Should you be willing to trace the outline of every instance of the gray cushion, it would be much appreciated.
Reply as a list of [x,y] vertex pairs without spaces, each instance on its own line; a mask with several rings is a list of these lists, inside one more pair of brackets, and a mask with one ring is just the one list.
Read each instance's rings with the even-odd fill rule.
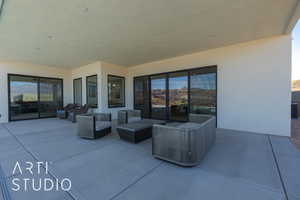
[[96,131],[100,131],[104,129],[112,127],[111,126],[111,122],[107,121],[96,121],[95,127],[96,129]]
[[126,130],[133,133],[144,129],[150,128],[155,124],[165,124],[165,121],[160,120],[144,119],[142,120],[138,120],[140,121],[133,122],[126,124],[121,125],[116,128]]
[[128,118],[128,123],[136,122],[141,120],[141,117],[132,117]]
[[117,127],[117,129],[122,129],[130,132],[134,132],[132,133],[145,129],[150,128],[153,126],[151,125],[153,124],[149,123],[142,122],[142,120],[138,122],[128,123],[130,124],[124,124]]
[[143,119],[142,121],[145,123],[149,123],[153,125],[154,124],[165,124],[166,122],[162,120],[148,119]]

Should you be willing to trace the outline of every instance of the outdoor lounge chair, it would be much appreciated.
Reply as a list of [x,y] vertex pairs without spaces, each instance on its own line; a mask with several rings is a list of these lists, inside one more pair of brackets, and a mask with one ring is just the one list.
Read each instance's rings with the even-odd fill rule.
[[111,114],[109,113],[95,113],[93,114],[77,115],[77,125],[78,123],[77,133],[79,137],[89,139],[94,139],[102,137],[110,133],[111,133]]
[[57,117],[60,119],[67,119],[68,117],[68,112],[69,112],[76,108],[77,105],[75,104],[68,104],[61,110],[57,110]]
[[125,124],[133,122],[140,121],[142,119],[141,116],[141,111],[139,110],[122,110],[118,111],[118,125]]
[[79,115],[86,114],[88,112],[89,108],[90,107],[86,104],[83,106],[82,106],[79,108],[74,109],[68,113],[68,119],[74,123],[76,122],[76,116]]
[[154,157],[174,163],[183,166],[195,166],[199,164],[209,150],[214,144],[216,139],[216,120],[214,116],[197,114],[189,114],[189,122],[185,123],[178,124],[174,126],[170,125],[159,125],[155,124],[153,128],[153,138],[152,136],[153,144],[152,153]]

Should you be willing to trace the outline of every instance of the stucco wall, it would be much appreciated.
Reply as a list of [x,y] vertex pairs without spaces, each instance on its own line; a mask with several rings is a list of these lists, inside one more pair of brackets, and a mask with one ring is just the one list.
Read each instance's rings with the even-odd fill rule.
[[64,102],[65,104],[71,101],[70,97],[71,97],[71,83],[70,79],[71,75],[69,70],[59,68],[37,65],[30,64],[26,63],[8,62],[0,62],[0,114],[3,116],[0,118],[0,122],[7,122],[8,120],[8,85],[7,80],[8,74],[17,74],[37,76],[46,77],[58,78],[62,78],[63,79],[64,89]]
[[287,36],[274,37],[211,50],[165,60],[145,64],[129,68],[127,90],[127,102],[129,102],[129,107],[133,107],[133,77],[143,75],[212,65],[218,65],[218,127],[223,128],[278,135],[284,135],[289,136],[290,132],[291,72],[291,38],[288,34]]

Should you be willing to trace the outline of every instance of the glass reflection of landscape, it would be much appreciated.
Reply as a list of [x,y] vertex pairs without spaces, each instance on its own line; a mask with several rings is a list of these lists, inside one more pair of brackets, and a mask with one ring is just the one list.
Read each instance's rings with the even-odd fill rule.
[[175,121],[188,121],[188,113],[217,115],[217,67],[206,67],[204,68],[193,69],[184,71],[170,72],[158,75],[152,75],[139,77],[135,77],[134,81],[135,91],[134,89],[135,109],[142,110],[142,115],[151,118]]
[[62,80],[57,79],[53,79],[32,77],[17,75],[9,75],[10,97],[10,120],[35,119],[41,117],[55,117],[57,109],[61,108],[63,103],[62,98]]
[[86,87],[87,97],[87,103],[90,107],[95,108],[97,108],[98,104],[97,83],[97,75],[93,75],[95,76],[91,76],[87,77],[86,81],[87,85]]
[[124,107],[125,105],[125,79],[124,77],[120,77],[108,75],[108,101],[109,107]]
[[180,121],[186,121],[188,116],[187,117],[188,109],[188,76],[187,72],[183,72],[185,73],[175,73],[170,75],[169,82],[169,98],[170,114],[170,118],[171,120]]
[[191,80],[190,103],[191,101],[190,109],[192,113],[205,114],[211,114],[215,115],[216,113],[216,82],[216,73],[202,74],[197,74],[197,72],[191,74]]
[[135,100],[134,105],[135,109],[141,110],[141,113],[143,118],[149,118],[149,88],[148,77],[140,77],[134,79],[134,90]]
[[152,106],[151,114],[152,118],[163,119],[167,118],[166,117],[166,76],[162,75],[164,76],[155,76],[151,77],[151,108]]
[[56,116],[56,113],[57,109],[61,108],[63,103],[62,100],[62,80],[53,79],[41,78],[39,80],[39,84],[40,100],[39,107],[40,117],[52,117]]
[[38,116],[38,84],[36,79],[29,77],[11,76],[10,79],[10,110],[11,118],[12,120],[25,119],[37,118]]

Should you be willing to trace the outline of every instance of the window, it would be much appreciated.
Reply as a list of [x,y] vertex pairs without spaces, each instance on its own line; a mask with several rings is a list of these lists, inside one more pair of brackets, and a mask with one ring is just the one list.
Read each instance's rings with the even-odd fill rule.
[[93,108],[97,108],[98,104],[97,81],[97,75],[92,75],[94,76],[90,76],[86,77],[86,87],[87,103],[88,105]]
[[134,108],[142,111],[142,116],[148,117],[156,119],[161,119],[175,121],[188,121],[188,113],[204,114],[217,115],[217,66],[207,66],[209,67],[204,67],[186,70],[182,70],[173,72],[136,77],[134,79]]
[[188,119],[188,72],[176,72],[178,73],[173,73],[169,74],[169,110],[170,120],[179,121],[187,121]]
[[151,77],[151,114],[152,118],[165,120],[166,118],[167,110],[167,76],[165,75],[157,75]]
[[123,77],[108,75],[108,106],[109,108],[120,107],[125,107],[125,78]]
[[149,93],[149,81],[147,76],[143,77],[138,77],[134,79],[134,108],[138,110],[141,110],[142,116],[144,118],[149,118],[150,114],[150,110],[149,108],[150,104]]
[[199,70],[200,71],[195,71],[191,73],[190,84],[190,111],[191,113],[202,114],[207,114],[216,115],[217,98],[216,83],[216,73],[204,73]]
[[82,78],[77,78],[79,79],[74,79],[73,82],[73,86],[74,100],[74,104],[81,105],[82,105]]
[[47,78],[30,76],[9,74],[8,77],[8,81],[9,89],[8,87],[9,101],[9,120],[12,121],[30,119],[34,119],[50,117],[56,117],[56,110],[61,109],[63,105],[63,79]]

